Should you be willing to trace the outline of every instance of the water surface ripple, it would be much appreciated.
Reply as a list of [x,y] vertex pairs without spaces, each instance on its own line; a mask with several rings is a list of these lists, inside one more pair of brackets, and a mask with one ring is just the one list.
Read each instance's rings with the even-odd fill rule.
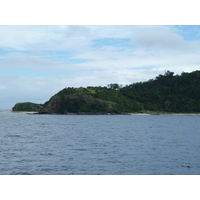
[[144,116],[134,115],[96,115],[92,116],[70,115],[35,115],[10,113],[0,112],[0,120],[1,124],[0,129],[0,174],[47,175],[52,175],[56,174],[65,175],[139,175],[170,175],[189,174],[200,175],[200,116],[149,115]]

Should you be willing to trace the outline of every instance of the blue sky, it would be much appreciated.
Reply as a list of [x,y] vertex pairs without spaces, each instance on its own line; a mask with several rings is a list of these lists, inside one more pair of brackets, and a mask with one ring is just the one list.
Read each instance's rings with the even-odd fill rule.
[[105,86],[110,83],[129,84],[139,81],[145,81],[164,73],[166,69],[172,71],[177,74],[199,70],[200,64],[200,26],[196,25],[183,26],[169,25],[67,25],[41,25],[37,26],[31,25],[9,25],[0,25],[0,98],[1,108],[12,108],[16,102],[30,101],[38,103],[43,103],[60,90],[66,87],[95,86]]

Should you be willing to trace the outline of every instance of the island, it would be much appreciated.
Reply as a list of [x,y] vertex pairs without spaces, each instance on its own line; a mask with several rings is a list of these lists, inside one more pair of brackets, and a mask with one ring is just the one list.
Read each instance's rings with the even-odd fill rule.
[[123,86],[119,84],[115,83],[110,84],[105,87],[100,86],[96,87],[92,86],[75,88],[73,87],[67,87],[60,91],[43,104],[37,104],[29,102],[18,103],[13,107],[12,111],[31,112],[37,112],[37,114],[118,114],[141,113],[159,114],[162,113],[200,113],[200,71],[195,71],[190,73],[182,72],[181,75],[175,75],[174,72],[166,71],[165,74],[157,76],[156,78],[143,82],[139,82]]

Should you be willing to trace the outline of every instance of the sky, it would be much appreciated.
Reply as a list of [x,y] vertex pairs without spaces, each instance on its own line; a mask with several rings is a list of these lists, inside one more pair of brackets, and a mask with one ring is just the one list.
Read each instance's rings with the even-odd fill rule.
[[11,109],[18,102],[27,102],[44,103],[52,96],[66,87],[106,86],[111,83],[116,83],[125,85],[154,78],[160,74],[164,74],[167,69],[177,74],[199,70],[200,66],[200,25],[0,25],[0,109]]

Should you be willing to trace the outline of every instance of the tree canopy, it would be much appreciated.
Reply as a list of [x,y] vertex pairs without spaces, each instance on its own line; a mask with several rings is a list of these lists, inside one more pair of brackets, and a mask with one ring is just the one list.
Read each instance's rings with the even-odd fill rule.
[[155,79],[151,79],[145,82],[139,82],[124,86],[120,85],[116,83],[112,83],[105,87],[100,86],[96,87],[89,86],[85,88],[84,87],[76,88],[67,87],[60,91],[52,97],[45,103],[43,105],[40,111],[46,113],[86,113],[119,113],[142,112],[148,112],[146,111],[155,112],[192,113],[200,113],[200,71],[196,71],[189,73],[184,72],[180,75],[174,75],[174,72],[167,71],[162,75],[158,75]]

